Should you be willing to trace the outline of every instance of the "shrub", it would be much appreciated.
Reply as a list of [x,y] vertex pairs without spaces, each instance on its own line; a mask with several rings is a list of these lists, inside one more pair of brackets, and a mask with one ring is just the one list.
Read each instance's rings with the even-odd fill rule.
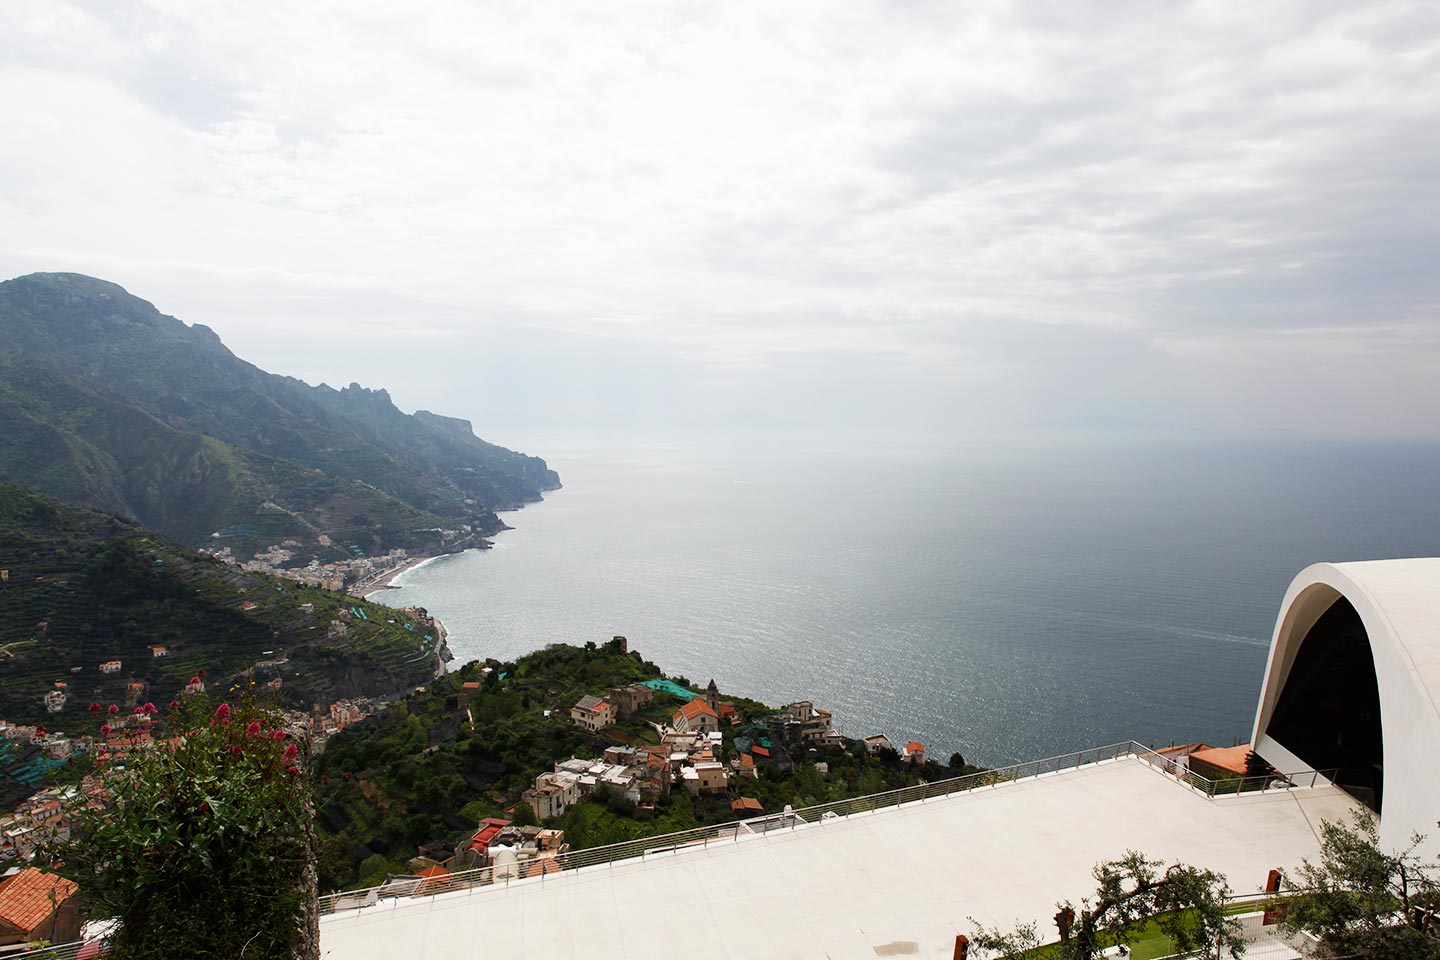
[[99,776],[109,802],[74,810],[75,841],[57,844],[52,852],[63,872],[78,882],[91,916],[119,918],[107,957],[113,960],[243,956],[250,960],[312,957],[318,954],[315,902],[315,848],[305,745],[279,726],[280,715],[249,697],[214,708],[201,696],[171,711],[153,749],[137,751],[120,760],[98,760]]

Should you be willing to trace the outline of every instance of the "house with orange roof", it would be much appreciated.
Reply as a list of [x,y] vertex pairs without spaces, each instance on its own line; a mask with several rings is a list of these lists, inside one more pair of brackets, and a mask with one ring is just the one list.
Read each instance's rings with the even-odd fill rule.
[[901,756],[904,761],[916,765],[922,765],[925,761],[925,748],[923,744],[917,741],[909,741],[901,751]]
[[756,779],[758,777],[753,756],[747,753],[740,755],[738,762],[738,773],[741,778],[750,779]]
[[0,880],[0,947],[44,939],[56,944],[77,940],[80,930],[78,906],[74,897],[79,888],[73,881],[28,866],[12,876]]
[[741,817],[752,816],[763,812],[763,806],[758,799],[751,797],[743,797],[735,799],[731,803],[731,810]]
[[479,823],[479,828],[472,838],[471,847],[476,849],[483,850],[488,848],[492,840],[505,828],[511,825],[511,821],[498,818],[485,818]]
[[615,723],[616,713],[615,707],[604,699],[591,695],[585,695],[571,708],[571,717],[575,725],[590,731],[598,731]]
[[439,865],[432,865],[420,870],[415,875],[423,880],[417,887],[416,895],[442,892],[445,886],[445,879],[451,875],[450,871]]
[[695,732],[711,733],[719,731],[719,717],[715,710],[703,699],[698,697],[688,702],[672,716],[672,727],[678,732],[684,733]]
[[1221,779],[1246,776],[1247,771],[1246,758],[1252,749],[1248,743],[1227,748],[1220,748],[1203,745],[1189,754],[1189,766],[1194,772],[1210,779]]

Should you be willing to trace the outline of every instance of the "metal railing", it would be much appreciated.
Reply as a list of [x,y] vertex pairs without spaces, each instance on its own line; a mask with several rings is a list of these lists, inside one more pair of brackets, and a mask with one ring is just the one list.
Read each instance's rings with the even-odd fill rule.
[[[80,953],[89,943],[89,941],[78,941],[19,953],[0,953],[4,960],[77,960]],[[87,958],[95,954],[87,953]]]
[[821,826],[830,820],[1049,775],[1122,758],[1135,758],[1209,798],[1284,787],[1325,785],[1329,780],[1317,772],[1215,781],[1187,769],[1171,759],[1134,741],[1128,741],[952,778],[748,819],[561,853],[554,856],[459,871],[441,877],[395,879],[381,886],[320,897],[320,915],[373,906],[383,899],[423,896],[502,885],[533,878],[538,882],[590,868],[678,853],[806,826]]
[[1323,771],[1309,770],[1289,774],[1276,772],[1264,775],[1229,777],[1214,779],[1208,778],[1191,770],[1188,765],[1132,742],[1136,758],[1211,798],[1244,793],[1264,792],[1274,789],[1289,789],[1297,787],[1313,787],[1330,784],[1338,775],[1338,770],[1332,769]]

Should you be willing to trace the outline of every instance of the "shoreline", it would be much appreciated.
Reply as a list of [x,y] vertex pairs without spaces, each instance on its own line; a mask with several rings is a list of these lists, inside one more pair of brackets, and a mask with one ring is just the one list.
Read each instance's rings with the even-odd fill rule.
[[446,552],[408,558],[405,562],[359,581],[344,592],[362,599],[367,599],[372,595],[386,590],[401,589],[393,583],[401,575],[432,561],[443,557],[457,555],[454,553]]

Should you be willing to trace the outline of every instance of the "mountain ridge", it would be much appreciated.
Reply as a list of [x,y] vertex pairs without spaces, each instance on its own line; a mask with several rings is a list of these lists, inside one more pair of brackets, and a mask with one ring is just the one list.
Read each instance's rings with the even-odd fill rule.
[[[287,538],[303,541],[311,558],[370,555],[396,548],[431,551],[447,548],[433,534],[439,529],[479,536],[504,528],[495,511],[514,509],[559,486],[559,478],[543,460],[488,443],[474,435],[470,422],[424,411],[405,415],[382,388],[313,386],[295,378],[267,372],[233,354],[214,331],[201,324],[187,325],[114,283],[79,274],[39,273],[0,282],[0,479],[125,515],[190,545],[217,538],[244,551]],[[289,522],[260,508],[278,503]]]
[[[126,518],[47,497],[15,485],[0,484],[0,718],[15,722],[45,721],[54,729],[94,728],[85,706],[92,701],[134,705],[134,683],[142,684],[146,698],[161,702],[172,700],[195,672],[205,670],[214,682],[227,684],[262,662],[285,663],[262,672],[286,702],[305,710],[348,696],[384,696],[424,683],[441,670],[442,651],[434,625],[419,625],[390,609],[342,594],[237,569],[143,528]],[[55,690],[65,690],[64,705],[47,711],[41,697]],[[118,664],[112,673],[100,668],[110,660]]]

